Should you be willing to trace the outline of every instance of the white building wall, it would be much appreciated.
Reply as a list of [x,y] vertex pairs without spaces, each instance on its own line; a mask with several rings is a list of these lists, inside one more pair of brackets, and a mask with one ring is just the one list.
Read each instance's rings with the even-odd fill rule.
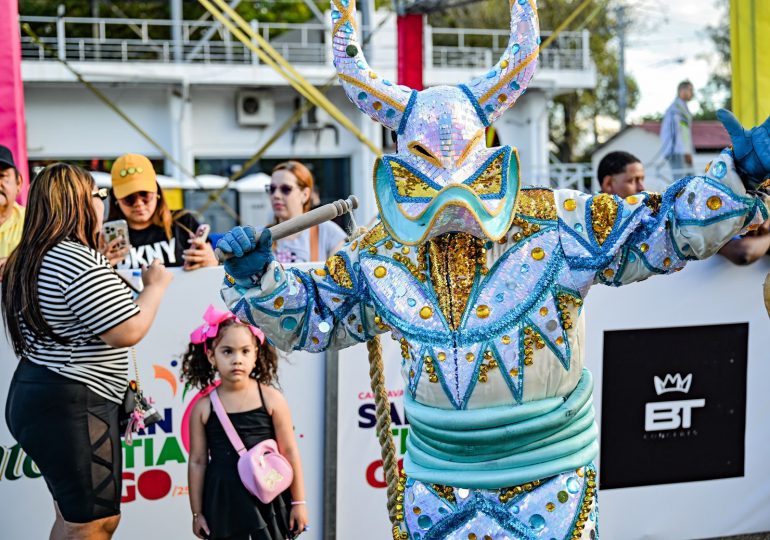
[[[186,90],[184,84],[142,85],[98,85],[111,100],[188,170],[193,171],[195,159],[216,158],[245,159],[253,155],[284,121],[294,113],[296,93],[285,87],[271,87],[276,110],[275,124],[265,127],[243,126],[237,121],[236,96],[239,90],[255,87],[195,85]],[[161,158],[162,154],[85,88],[65,83],[58,84],[26,84],[26,103],[30,159],[114,158],[125,152],[142,153],[153,158]],[[353,134],[338,126],[339,142],[335,142],[334,130],[303,131],[293,136],[291,129],[279,138],[265,154],[266,158],[289,159],[347,157],[351,159],[351,190],[362,202],[356,218],[367,223],[377,212],[372,187],[372,173],[375,157]],[[543,91],[531,90],[496,123],[501,143],[518,147],[522,168],[521,177],[524,184],[541,183],[547,171],[547,101]],[[336,86],[328,93],[329,98],[375,145],[382,146],[381,126],[361,113],[349,102],[341,87]],[[166,173],[183,179],[172,162],[167,162]]]
[[[629,152],[639,158],[644,166],[646,175],[645,186],[648,191],[662,191],[673,182],[674,178],[667,161],[660,156],[661,138],[657,135],[638,127],[631,127],[601,147],[592,156],[592,163],[594,175],[596,175],[599,163],[604,156],[611,152],[618,151],[624,151]],[[708,163],[718,156],[718,153],[706,152],[694,155],[694,169],[697,174],[706,170]]]
[[[156,158],[161,156],[160,152],[83,86],[65,83],[54,85],[25,85],[25,107],[27,126],[28,151],[30,159],[64,159],[87,158],[95,156],[113,157],[126,152],[137,152]],[[126,85],[104,87],[100,88],[115,104],[164,148],[170,148],[172,137],[168,106],[168,87],[142,84],[142,86]]]
[[494,125],[499,137],[501,145],[509,145],[515,147],[519,154],[521,165],[520,179],[523,185],[548,185],[548,103],[546,95],[543,91],[535,90],[529,90],[517,102],[513,108],[506,111],[503,115]]
[[[282,87],[273,87],[271,93],[275,106],[275,124],[265,127],[243,126],[238,123],[236,113],[236,96],[238,91],[246,87],[213,87],[193,87],[191,92],[192,110],[192,152],[195,158],[247,158],[253,155],[294,112],[297,94],[293,90]],[[371,186],[372,170],[374,156],[354,135],[330,120],[336,127],[339,136],[337,143],[334,130],[326,129],[319,131],[301,131],[295,134],[291,129],[284,134],[269,148],[264,157],[281,159],[326,158],[347,157],[351,159],[351,190],[360,198],[361,206],[356,216],[362,221],[377,214]],[[343,112],[377,146],[382,145],[379,126],[357,110],[349,101],[340,87],[334,87],[327,95],[333,104]]]

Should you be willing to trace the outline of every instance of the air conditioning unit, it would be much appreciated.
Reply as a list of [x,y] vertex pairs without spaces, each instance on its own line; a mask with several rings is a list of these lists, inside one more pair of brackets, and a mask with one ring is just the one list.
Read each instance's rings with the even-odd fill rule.
[[271,90],[245,90],[238,92],[236,102],[237,116],[238,124],[244,126],[268,126],[275,123],[275,106]]

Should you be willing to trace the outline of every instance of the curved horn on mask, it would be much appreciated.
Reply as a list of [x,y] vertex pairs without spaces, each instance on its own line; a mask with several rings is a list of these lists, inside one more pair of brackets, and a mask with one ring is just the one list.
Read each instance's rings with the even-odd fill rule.
[[382,78],[369,67],[359,43],[355,23],[355,0],[331,0],[333,31],[333,61],[341,83],[349,99],[363,112],[390,129],[402,132],[401,125],[410,104],[417,92],[405,86],[400,86]]
[[510,107],[526,89],[534,73],[539,52],[539,27],[536,0],[509,0],[511,21],[509,42],[498,63],[487,73],[474,79],[467,85],[459,85],[473,103],[485,125],[490,125]]

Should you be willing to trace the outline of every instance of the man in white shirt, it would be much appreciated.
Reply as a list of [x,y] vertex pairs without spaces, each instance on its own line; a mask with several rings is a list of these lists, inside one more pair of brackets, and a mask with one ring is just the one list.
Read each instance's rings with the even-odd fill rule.
[[692,134],[692,117],[687,104],[694,97],[694,88],[691,82],[683,81],[678,84],[677,97],[669,107],[664,116],[661,127],[662,153],[663,157],[667,159],[671,167],[674,180],[694,174],[693,163],[694,148]]

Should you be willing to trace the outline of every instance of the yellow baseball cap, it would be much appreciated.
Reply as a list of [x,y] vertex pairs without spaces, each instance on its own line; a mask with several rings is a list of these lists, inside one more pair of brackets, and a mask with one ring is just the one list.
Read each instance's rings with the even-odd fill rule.
[[147,157],[137,154],[124,154],[115,161],[111,169],[112,189],[115,198],[120,199],[137,192],[143,191],[150,192],[158,192],[157,185],[156,174],[151,162]]

